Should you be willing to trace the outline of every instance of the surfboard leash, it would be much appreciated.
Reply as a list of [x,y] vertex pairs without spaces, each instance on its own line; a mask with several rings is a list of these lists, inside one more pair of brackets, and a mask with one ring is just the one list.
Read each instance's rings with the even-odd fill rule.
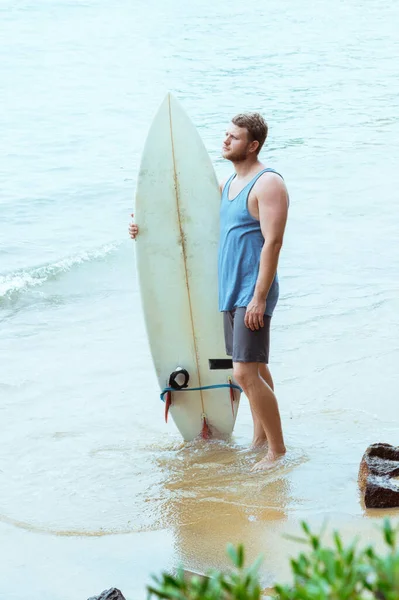
[[[229,383],[223,384],[216,384],[191,388],[178,385],[179,386],[171,386],[164,388],[160,395],[160,399],[165,403],[165,421],[167,424],[169,410],[172,403],[172,392],[179,392],[183,391],[187,392],[192,391],[199,391],[225,388],[229,388],[233,417],[234,415],[234,403],[235,399],[234,394],[234,390],[238,390],[242,393],[242,389],[239,385],[233,384],[231,377],[228,378]],[[204,412],[202,415],[203,424],[201,434],[204,439],[209,439],[211,433],[207,421],[206,415]],[[180,369],[178,373],[181,373]]]

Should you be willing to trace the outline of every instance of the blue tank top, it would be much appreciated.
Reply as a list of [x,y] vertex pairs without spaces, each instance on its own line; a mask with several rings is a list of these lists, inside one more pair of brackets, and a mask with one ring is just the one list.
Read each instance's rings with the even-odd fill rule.
[[[238,307],[247,307],[253,297],[259,270],[261,252],[264,244],[264,240],[259,221],[248,212],[248,197],[254,185],[261,175],[266,172],[272,172],[282,176],[271,168],[260,171],[233,200],[229,200],[229,192],[231,183],[235,176],[234,173],[223,188],[220,212],[220,234],[218,263],[219,295],[219,310],[223,312],[232,310]],[[277,272],[268,293],[266,304],[266,315],[272,316],[279,297],[279,285]]]

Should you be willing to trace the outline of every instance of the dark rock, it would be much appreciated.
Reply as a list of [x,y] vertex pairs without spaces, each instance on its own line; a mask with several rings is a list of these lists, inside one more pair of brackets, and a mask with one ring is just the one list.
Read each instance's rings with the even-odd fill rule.
[[92,597],[87,600],[126,600],[122,593],[119,589],[115,588],[111,588],[111,589],[103,591],[99,596]]
[[359,487],[363,495],[366,508],[394,508],[399,507],[399,486],[394,483],[391,478],[399,476],[399,448],[386,443],[377,443],[368,447],[362,458],[359,470]]

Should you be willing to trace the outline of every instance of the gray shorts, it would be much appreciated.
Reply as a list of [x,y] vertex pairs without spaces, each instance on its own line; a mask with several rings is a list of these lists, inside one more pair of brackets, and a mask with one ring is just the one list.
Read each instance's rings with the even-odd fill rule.
[[264,315],[264,327],[254,331],[246,327],[244,320],[246,309],[245,307],[239,307],[231,311],[226,311],[223,313],[225,342],[227,355],[232,357],[233,362],[255,362],[268,364],[269,360],[270,336],[270,330],[271,316]]

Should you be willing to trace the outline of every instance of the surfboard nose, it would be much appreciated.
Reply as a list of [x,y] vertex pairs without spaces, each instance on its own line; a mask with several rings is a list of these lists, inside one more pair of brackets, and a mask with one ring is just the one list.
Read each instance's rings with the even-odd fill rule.
[[183,109],[180,103],[174,93],[170,91],[166,94],[164,101],[168,105],[170,112],[174,111],[178,109],[180,112],[184,110]]
[[160,104],[153,121],[165,120],[165,119],[170,121],[172,119],[172,115],[182,111],[180,104],[177,99],[173,93],[169,91],[165,96]]

